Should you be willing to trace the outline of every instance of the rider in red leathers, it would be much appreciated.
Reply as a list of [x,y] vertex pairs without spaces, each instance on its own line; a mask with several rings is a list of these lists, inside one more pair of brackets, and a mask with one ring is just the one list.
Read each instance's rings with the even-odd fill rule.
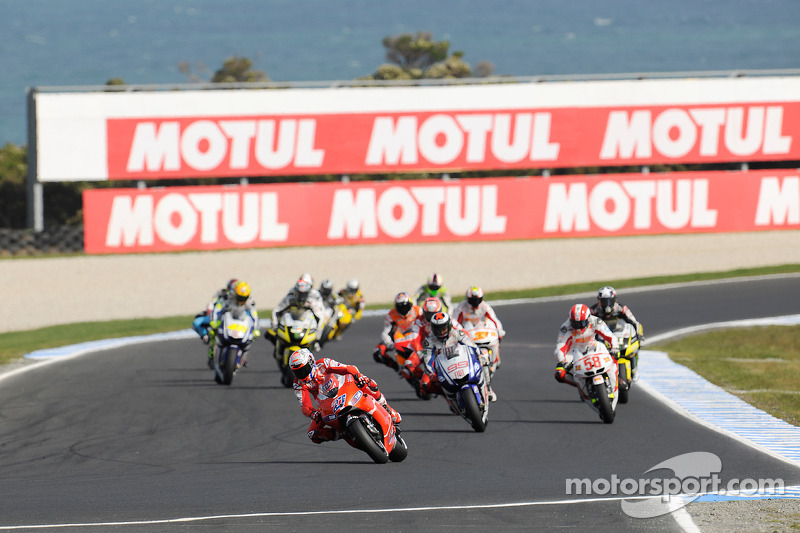
[[302,413],[312,419],[308,432],[308,436],[313,442],[318,444],[326,441],[337,440],[343,436],[335,428],[325,425],[314,402],[320,387],[325,381],[329,374],[350,375],[354,377],[356,383],[363,392],[373,397],[386,411],[395,425],[400,424],[402,419],[399,413],[389,406],[375,381],[360,373],[357,367],[341,363],[329,358],[315,360],[312,353],[304,348],[294,352],[290,357],[289,365],[296,378],[293,387],[297,398],[300,404]]
[[396,370],[399,370],[398,365],[394,358],[386,352],[394,351],[394,340],[396,332],[406,333],[410,331],[415,321],[422,313],[421,308],[413,303],[413,301],[407,292],[401,292],[396,295],[394,306],[384,317],[384,321],[383,328],[380,335],[380,341],[373,353],[373,357],[376,362],[384,364]]
[[615,360],[618,354],[618,341],[606,324],[600,319],[592,315],[588,306],[581,304],[576,304],[570,309],[569,318],[560,327],[555,353],[557,361],[555,372],[555,380],[577,386],[568,369],[570,361],[568,361],[566,355],[574,347],[593,343],[599,340],[605,343]]
[[417,379],[421,378],[424,372],[421,364],[420,353],[423,341],[427,338],[431,331],[430,321],[433,315],[443,310],[442,302],[436,297],[427,297],[422,304],[422,313],[417,318],[412,326],[412,332],[416,333],[418,341],[416,347],[418,351],[411,354],[407,357],[404,367],[400,371],[407,379],[411,376]]

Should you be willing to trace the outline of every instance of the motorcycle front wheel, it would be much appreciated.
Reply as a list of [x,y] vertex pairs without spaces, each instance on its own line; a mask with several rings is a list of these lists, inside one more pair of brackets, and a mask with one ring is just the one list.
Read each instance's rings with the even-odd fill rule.
[[236,368],[236,361],[237,349],[232,346],[228,346],[221,349],[220,354],[219,366],[222,371],[222,384],[227,385],[231,385]]
[[604,424],[610,424],[614,422],[615,413],[612,407],[610,398],[608,396],[607,389],[605,383],[601,383],[599,384],[593,385],[596,401],[596,405],[600,413],[600,416]]
[[407,445],[400,435],[396,435],[396,443],[394,448],[389,455],[389,459],[393,462],[401,462],[407,457],[408,453],[408,449]]
[[351,437],[360,449],[369,455],[375,463],[383,464],[389,462],[389,456],[380,444],[376,442],[375,438],[372,434],[365,426],[363,420],[359,419],[349,425],[347,429]]
[[470,388],[465,390],[462,390],[460,394],[466,415],[470,422],[473,429],[477,432],[485,432],[488,423],[488,419],[484,421],[482,412],[474,393]]

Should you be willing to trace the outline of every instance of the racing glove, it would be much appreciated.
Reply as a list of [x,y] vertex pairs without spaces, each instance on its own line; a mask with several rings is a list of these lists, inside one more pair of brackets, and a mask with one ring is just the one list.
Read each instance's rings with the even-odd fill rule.
[[358,387],[362,388],[369,383],[370,379],[365,375],[363,374],[359,374],[355,376],[355,381]]
[[322,414],[318,411],[313,411],[310,417],[313,421],[318,423],[321,422],[322,418]]
[[566,370],[564,362],[558,362],[555,369],[555,379],[559,382],[565,382]]

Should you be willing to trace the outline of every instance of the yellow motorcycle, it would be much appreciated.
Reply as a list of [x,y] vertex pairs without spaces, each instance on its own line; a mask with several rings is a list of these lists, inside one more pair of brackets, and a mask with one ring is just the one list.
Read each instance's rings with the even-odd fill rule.
[[329,318],[324,326],[319,341],[322,346],[327,342],[340,339],[345,330],[352,324],[353,317],[343,301],[337,301],[332,308],[328,306]]
[[289,366],[289,358],[294,351],[304,348],[314,351],[314,346],[317,341],[317,323],[316,318],[310,309],[297,307],[291,307],[281,315],[277,324],[271,324],[267,331],[269,338],[274,339],[275,344],[274,355],[281,373],[281,383],[288,388],[293,386],[294,376]]
[[613,318],[605,321],[611,331],[617,338],[619,345],[618,367],[619,371],[619,403],[627,403],[630,389],[633,383],[636,378],[638,366],[638,356],[640,348],[640,339],[643,334],[643,329],[640,323],[638,329],[634,326],[620,317],[621,318]]

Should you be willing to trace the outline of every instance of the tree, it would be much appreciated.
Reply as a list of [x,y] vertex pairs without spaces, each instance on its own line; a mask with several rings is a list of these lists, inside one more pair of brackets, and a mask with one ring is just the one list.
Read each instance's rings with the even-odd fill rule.
[[0,228],[24,228],[27,221],[26,192],[27,156],[25,147],[15,145],[7,142],[0,150]]
[[474,74],[469,64],[463,60],[464,52],[458,51],[449,54],[450,41],[434,41],[430,32],[419,32],[415,35],[411,34],[401,34],[383,38],[383,45],[386,49],[386,58],[389,63],[380,65],[375,73],[362,79],[383,80],[465,78],[477,75],[483,77],[490,76],[494,68],[489,62],[481,62]]

